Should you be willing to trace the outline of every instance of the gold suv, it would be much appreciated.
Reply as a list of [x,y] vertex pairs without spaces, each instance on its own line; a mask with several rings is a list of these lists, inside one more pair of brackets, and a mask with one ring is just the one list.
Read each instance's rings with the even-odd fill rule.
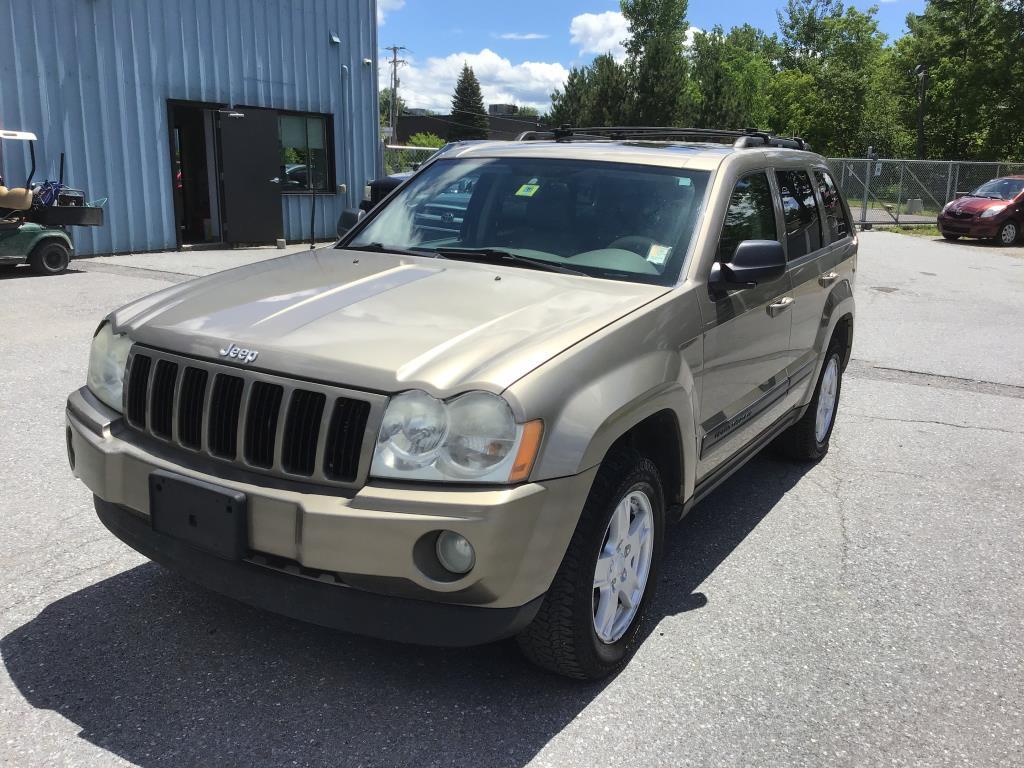
[[111,312],[95,333],[86,384],[67,399],[67,445],[72,468],[94,494],[98,516],[112,532],[142,554],[212,589],[269,610],[344,630],[415,643],[469,645],[515,635],[528,658],[548,669],[577,678],[599,678],[621,667],[633,651],[658,579],[666,528],[770,441],[798,460],[817,460],[827,452],[852,341],[857,240],[849,213],[825,161],[798,139],[695,129],[584,129],[525,135],[519,141],[456,144],[435,156],[329,248],[286,256],[180,284]]

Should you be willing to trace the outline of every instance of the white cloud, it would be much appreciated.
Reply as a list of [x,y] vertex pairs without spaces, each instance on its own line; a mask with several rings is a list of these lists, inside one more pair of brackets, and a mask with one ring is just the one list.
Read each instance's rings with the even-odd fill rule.
[[378,24],[384,24],[385,20],[386,14],[390,12],[397,11],[403,8],[405,4],[405,0],[377,0],[377,20]]
[[621,61],[626,57],[623,43],[629,36],[627,21],[620,12],[607,11],[599,14],[586,13],[575,16],[570,23],[571,43],[580,46],[580,55],[611,53],[616,60]]
[[[579,55],[592,54],[598,55],[610,52],[617,61],[622,62],[626,56],[624,44],[630,37],[627,21],[620,12],[608,11],[599,14],[585,13],[574,17],[570,23],[570,34],[572,43],[580,46]],[[701,31],[697,26],[690,26],[687,30],[683,44],[688,47],[692,45],[694,34]],[[880,0],[884,2],[894,2],[897,0]]]
[[[430,58],[421,64],[410,58],[410,64],[399,71],[400,84],[399,93],[409,107],[429,109],[445,113],[449,110],[455,85],[464,63],[471,67],[481,84],[485,104],[506,103],[532,106],[544,112],[550,105],[550,92],[563,86],[569,71],[560,63],[535,62],[527,61],[515,64],[486,47],[478,53],[461,52],[451,54],[443,58]],[[381,60],[381,73],[387,72],[385,61]]]
[[546,39],[549,35],[537,33],[518,33],[512,32],[498,35],[499,38],[504,40],[523,41]]

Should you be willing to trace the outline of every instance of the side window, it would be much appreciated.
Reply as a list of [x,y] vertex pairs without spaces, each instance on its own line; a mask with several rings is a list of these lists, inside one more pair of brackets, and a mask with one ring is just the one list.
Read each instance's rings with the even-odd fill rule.
[[821,198],[823,202],[824,212],[830,233],[832,242],[845,238],[850,232],[849,225],[838,190],[832,178],[827,172],[816,170],[814,174]]
[[793,260],[819,249],[822,245],[821,224],[813,189],[810,178],[805,171],[777,171],[777,177],[785,221],[788,259]]
[[728,262],[741,242],[751,239],[778,240],[778,236],[770,187],[766,173],[760,172],[743,177],[737,183],[731,196],[718,246],[718,261]]

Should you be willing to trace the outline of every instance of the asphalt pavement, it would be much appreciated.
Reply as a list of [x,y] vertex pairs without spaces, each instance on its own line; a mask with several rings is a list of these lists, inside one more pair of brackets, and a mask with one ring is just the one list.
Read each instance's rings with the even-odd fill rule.
[[347,636],[247,608],[194,587],[134,553],[99,525],[87,490],[68,470],[63,437],[65,396],[83,383],[91,334],[106,311],[135,297],[222,267],[280,254],[272,250],[132,256],[78,261],[66,276],[38,279],[22,271],[0,278],[0,514],[0,764],[12,766],[525,766],[1007,766],[1024,764],[1024,249],[968,243],[951,244],[874,231],[862,235],[853,359],[844,379],[832,451],[809,469],[759,456],[670,531],[659,591],[646,639],[628,668],[609,682],[583,685],[535,671],[508,642],[469,650],[426,649]]

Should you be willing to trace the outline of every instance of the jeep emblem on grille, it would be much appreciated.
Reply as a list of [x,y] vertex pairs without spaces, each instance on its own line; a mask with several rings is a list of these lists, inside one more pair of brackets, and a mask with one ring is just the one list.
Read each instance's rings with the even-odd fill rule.
[[245,348],[240,348],[236,345],[232,343],[225,348],[220,349],[219,353],[221,357],[233,358],[238,360],[243,363],[252,363],[258,358],[259,351]]

